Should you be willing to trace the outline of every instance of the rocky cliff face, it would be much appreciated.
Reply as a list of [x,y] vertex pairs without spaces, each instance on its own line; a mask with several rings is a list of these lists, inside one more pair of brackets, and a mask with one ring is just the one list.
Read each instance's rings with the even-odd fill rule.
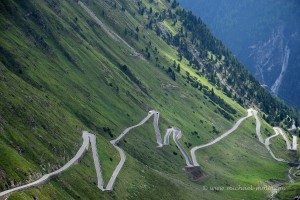
[[215,34],[219,38],[224,42],[261,83],[265,87],[271,92],[284,100],[288,103],[300,108],[300,80],[299,76],[300,72],[300,24],[294,19],[299,19],[300,15],[299,10],[300,6],[299,2],[291,0],[287,2],[282,0],[274,2],[269,0],[265,1],[250,0],[246,1],[230,0],[230,2],[223,0],[202,1],[204,0],[195,1],[179,0],[182,5],[191,10],[205,21]]
[[287,44],[286,39],[283,33],[283,26],[280,26],[273,30],[270,36],[267,41],[260,41],[254,44],[249,47],[250,52],[249,53],[249,58],[253,60],[253,67],[254,73],[257,78],[264,86],[269,88],[273,93],[277,95],[283,79],[285,77],[288,66],[289,61],[290,49]]

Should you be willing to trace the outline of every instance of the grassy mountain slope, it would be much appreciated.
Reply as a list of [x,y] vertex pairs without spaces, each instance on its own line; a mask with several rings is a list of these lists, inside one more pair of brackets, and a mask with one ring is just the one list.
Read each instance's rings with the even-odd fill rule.
[[[180,142],[187,148],[189,142],[192,146],[210,141],[219,134],[229,129],[236,120],[247,113],[245,108],[229,97],[216,85],[212,84],[207,78],[196,73],[198,71],[189,66],[189,61],[183,57],[179,62],[177,48],[169,44],[150,29],[146,29],[144,25],[149,23],[148,16],[139,14],[139,4],[134,1],[84,1],[83,3],[94,13],[94,17],[75,1],[48,1],[5,1],[0,3],[1,12],[0,23],[1,28],[0,53],[0,90],[1,94],[0,109],[0,191],[37,179],[41,174],[55,170],[64,164],[75,154],[82,142],[81,130],[88,130],[97,135],[97,144],[106,183],[120,158],[109,142],[127,127],[140,121],[151,108],[161,112],[160,128],[163,134],[168,125],[174,125],[181,129],[184,135]],[[175,145],[158,149],[154,141],[154,132],[151,122],[132,131],[121,143],[127,154],[127,160],[118,178],[113,192],[109,193],[99,191],[96,186],[96,178],[91,154],[89,150],[79,164],[39,188],[13,194],[9,199],[30,199],[37,197],[44,199],[166,199],[196,199],[200,196],[204,199],[223,199],[225,195],[230,198],[264,197],[268,194],[264,191],[252,193],[237,193],[233,191],[204,191],[202,186],[209,185],[237,184],[244,185],[266,185],[269,179],[286,180],[287,167],[272,160],[268,153],[255,136],[255,124],[251,123],[252,119],[241,126],[232,136],[218,144],[197,154],[205,176],[200,181],[191,181],[183,170],[184,161]],[[145,8],[153,7],[152,13],[169,9],[171,5],[167,2],[161,1],[151,3],[144,1]],[[199,82],[209,89],[201,91],[192,86],[189,77],[196,77]],[[180,26],[180,22],[172,27],[172,20],[164,20],[167,29],[175,33]],[[213,94],[223,99],[223,104],[212,98],[210,93],[213,87]],[[279,140],[274,143],[279,151],[285,151]],[[97,23],[97,18],[106,25],[106,31]],[[181,66],[178,71],[173,66],[174,61]],[[191,132],[198,131],[198,137]],[[253,174],[249,181],[249,172]],[[129,44],[124,43],[121,38]]]

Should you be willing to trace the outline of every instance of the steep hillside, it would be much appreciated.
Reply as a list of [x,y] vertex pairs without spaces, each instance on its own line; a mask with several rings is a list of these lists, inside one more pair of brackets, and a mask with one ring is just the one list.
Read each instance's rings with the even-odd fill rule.
[[[169,126],[179,127],[183,133],[180,143],[187,152],[195,145],[207,143],[231,128],[238,119],[247,115],[246,109],[251,106],[261,109],[260,118],[264,118],[262,131],[265,138],[274,133],[267,122],[285,127],[290,125],[288,120],[282,121],[286,115],[297,118],[297,111],[285,105],[266,92],[220,42],[213,37],[202,22],[173,2],[163,1],[67,1],[48,0],[44,1],[4,1],[0,3],[0,24],[1,28],[0,51],[0,192],[36,180],[45,174],[60,168],[74,156],[82,144],[82,131],[86,130],[96,135],[98,152],[102,167],[104,182],[108,182],[120,159],[118,152],[109,141],[119,135],[125,128],[138,123],[146,116],[148,111],[154,109],[161,113],[159,124],[162,135]],[[259,143],[255,130],[254,118],[249,118],[233,133],[221,142],[204,150],[197,151],[197,157],[204,176],[198,180],[192,180],[184,170],[185,162],[180,151],[171,140],[171,145],[157,149],[153,127],[149,122],[131,131],[119,144],[126,153],[127,159],[111,192],[104,192],[98,189],[96,175],[91,150],[87,151],[77,164],[39,187],[12,194],[8,199],[200,199],[219,199],[264,198],[270,195],[271,190],[251,191],[232,191],[206,190],[206,186],[268,186],[271,182],[282,183],[288,181],[288,164],[274,161],[263,144]],[[280,155],[290,162],[296,162],[296,152],[287,152],[282,139],[272,143],[274,151],[285,152]]]
[[278,96],[288,103],[295,106],[300,107],[299,97],[300,91],[300,83],[298,75],[300,71],[299,61],[300,43],[300,26],[298,20],[300,16],[299,10],[300,6],[299,1],[295,0],[286,1],[282,0],[274,1],[269,0],[265,1],[249,0],[245,1],[233,0],[215,0],[211,1],[197,0],[178,0],[182,5],[190,10],[195,14],[201,17],[215,35],[225,43],[239,59],[266,88],[274,94]]

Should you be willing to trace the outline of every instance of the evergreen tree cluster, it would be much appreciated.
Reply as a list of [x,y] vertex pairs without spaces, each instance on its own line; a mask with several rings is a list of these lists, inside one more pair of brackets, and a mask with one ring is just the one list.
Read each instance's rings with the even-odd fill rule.
[[[144,15],[147,11],[148,22],[144,28],[155,30],[157,34],[169,44],[177,47],[178,53],[178,59],[180,62],[184,56],[189,62],[189,66],[196,70],[198,75],[207,77],[211,84],[222,90],[228,96],[234,99],[240,104],[245,107],[256,105],[264,114],[263,116],[267,122],[277,124],[283,120],[287,115],[291,116],[297,120],[299,119],[299,111],[287,105],[277,98],[272,95],[261,86],[250,73],[236,58],[222,43],[221,41],[214,37],[208,28],[201,19],[195,16],[191,12],[181,8],[175,0],[165,0],[171,5],[169,9],[154,13],[152,7],[148,8],[139,0],[137,4],[139,7],[139,14]],[[226,102],[205,87],[194,77],[187,75],[185,77],[188,83],[199,90],[203,90],[205,95],[209,97],[214,103],[218,104],[223,111],[217,110],[224,115],[235,114],[235,110],[225,103]],[[183,25],[178,29],[176,34],[162,34],[163,32],[159,25],[165,20],[171,20],[174,27],[179,21]],[[176,80],[174,71],[180,72],[180,64],[179,67],[167,68],[166,73],[174,80]],[[148,2],[154,3],[152,0]]]

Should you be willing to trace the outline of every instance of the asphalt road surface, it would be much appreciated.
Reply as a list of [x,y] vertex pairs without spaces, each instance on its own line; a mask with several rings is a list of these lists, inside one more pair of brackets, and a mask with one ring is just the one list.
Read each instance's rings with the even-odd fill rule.
[[[142,121],[135,125],[127,128],[115,139],[110,141],[110,142],[116,149],[119,153],[120,157],[120,160],[111,177],[105,189],[104,184],[102,173],[101,166],[97,151],[96,140],[96,136],[84,130],[82,134],[83,141],[82,145],[74,157],[66,164],[61,168],[51,173],[43,175],[41,178],[31,183],[1,192],[0,193],[0,197],[7,198],[11,193],[23,190],[29,189],[30,187],[34,187],[39,186],[51,178],[61,173],[66,170],[80,159],[88,148],[91,143],[91,147],[94,161],[98,182],[98,188],[103,191],[110,191],[112,190],[117,177],[124,164],[126,160],[126,156],[124,150],[117,145],[120,140],[124,138],[129,131],[144,124],[150,119],[153,114],[154,118],[153,123],[156,137],[156,141],[159,148],[169,144],[169,137],[173,132],[173,139],[176,145],[181,152],[185,159],[186,165],[188,167],[199,166],[196,157],[195,152],[200,149],[213,145],[226,137],[236,130],[244,120],[248,118],[253,115],[256,119],[256,133],[260,142],[263,143],[274,159],[281,162],[288,162],[280,158],[277,158],[273,153],[270,148],[270,139],[276,137],[281,134],[287,145],[287,149],[291,149],[291,144],[289,140],[283,131],[279,127],[274,127],[275,134],[269,137],[264,141],[260,131],[261,123],[257,115],[257,111],[253,109],[248,109],[248,115],[238,120],[231,129],[225,132],[225,133],[208,143],[193,147],[191,150],[191,158],[185,150],[180,144],[179,140],[182,136],[181,130],[172,127],[167,129],[164,139],[163,144],[159,128],[159,112],[152,110],[148,112],[148,114]],[[291,176],[291,168],[288,177],[292,183],[293,179]],[[297,146],[294,141],[293,147]]]
[[291,148],[291,144],[289,140],[284,131],[282,131],[282,129],[278,127],[277,127],[272,128],[276,131],[274,132],[279,132],[282,136],[286,143],[288,151],[289,150],[293,149]]
[[242,118],[236,122],[232,128],[220,136],[210,142],[206,144],[201,145],[193,147],[190,152],[191,152],[192,159],[194,167],[195,166],[199,166],[199,162],[198,164],[195,152],[200,149],[213,145],[226,137],[236,130],[244,120],[245,120],[249,117],[253,115],[252,111],[253,111],[252,109],[248,109],[248,114],[247,116]]
[[31,183],[21,186],[11,189],[1,192],[0,193],[0,197],[7,196],[14,192],[15,192],[38,186],[42,184],[51,178],[61,173],[66,170],[72,165],[77,162],[79,158],[83,155],[86,150],[87,150],[89,142],[89,133],[88,135],[85,131],[82,135],[83,140],[83,144],[82,145],[74,157],[66,164],[61,168],[51,173],[47,174],[46,174],[39,179]]

